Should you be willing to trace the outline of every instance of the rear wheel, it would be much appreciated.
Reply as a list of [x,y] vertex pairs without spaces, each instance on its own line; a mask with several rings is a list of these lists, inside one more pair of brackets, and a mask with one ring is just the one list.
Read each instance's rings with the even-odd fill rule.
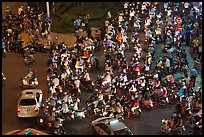
[[182,135],[183,134],[183,130],[182,127],[178,127],[177,133],[178,135]]

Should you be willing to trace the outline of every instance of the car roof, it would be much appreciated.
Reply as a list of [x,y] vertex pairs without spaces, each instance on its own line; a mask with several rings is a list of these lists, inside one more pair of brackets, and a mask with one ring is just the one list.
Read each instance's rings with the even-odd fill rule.
[[36,98],[36,93],[38,92],[42,93],[43,92],[39,89],[26,89],[28,90],[23,90],[21,93],[21,97],[22,99],[29,98]]
[[94,119],[94,124],[95,122],[104,123],[111,127],[113,131],[115,131],[123,129],[128,128],[121,120],[117,118],[107,117],[101,117],[99,118],[95,120]]
[[[112,123],[110,123],[114,121],[112,121],[107,124],[114,130],[112,131],[118,131],[119,130],[128,128],[122,121],[118,120],[118,122]],[[117,120],[113,120],[115,121]]]

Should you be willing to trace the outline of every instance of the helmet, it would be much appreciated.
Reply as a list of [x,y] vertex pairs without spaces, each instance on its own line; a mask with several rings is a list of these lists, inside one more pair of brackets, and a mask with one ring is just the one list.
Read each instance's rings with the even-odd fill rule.
[[166,87],[163,87],[163,90],[166,90]]

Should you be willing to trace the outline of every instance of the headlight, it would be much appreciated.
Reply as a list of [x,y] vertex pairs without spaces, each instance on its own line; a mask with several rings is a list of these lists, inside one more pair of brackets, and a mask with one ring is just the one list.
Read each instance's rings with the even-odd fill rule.
[[17,111],[20,112],[20,108],[18,108]]

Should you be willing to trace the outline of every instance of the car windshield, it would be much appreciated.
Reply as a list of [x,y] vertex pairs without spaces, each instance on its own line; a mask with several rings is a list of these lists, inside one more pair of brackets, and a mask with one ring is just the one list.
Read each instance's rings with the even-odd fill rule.
[[31,105],[35,105],[36,104],[36,100],[34,99],[23,99],[20,101],[20,105],[25,106]]
[[116,131],[114,131],[114,135],[133,135],[133,133],[127,128],[124,129]]

